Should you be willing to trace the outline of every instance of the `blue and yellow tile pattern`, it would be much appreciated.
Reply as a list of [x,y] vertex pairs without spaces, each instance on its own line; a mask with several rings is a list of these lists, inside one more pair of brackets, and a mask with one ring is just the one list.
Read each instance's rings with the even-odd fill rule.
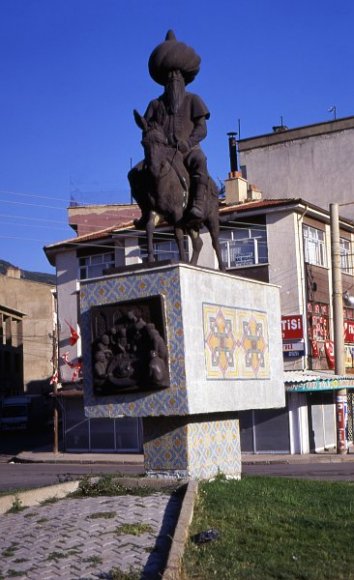
[[[180,287],[178,267],[172,267],[104,277],[87,281],[82,283],[80,295],[81,325],[81,332],[83,340],[84,391],[86,415],[92,418],[105,417],[116,417],[121,415],[134,416],[181,415],[187,414],[188,408],[184,359],[184,338],[182,320]],[[143,298],[162,294],[164,304],[167,338],[169,349],[169,367],[171,386],[163,391],[119,394],[113,396],[95,397],[92,389],[91,335],[90,309],[94,306],[119,303],[121,301]]]
[[219,472],[234,477],[239,477],[241,473],[241,457],[239,427],[239,422],[233,414],[196,415],[188,417],[162,418],[153,419],[143,418],[144,432],[144,455],[145,469],[148,474],[158,474],[168,476],[193,477],[199,479],[208,479],[216,476]]
[[203,303],[203,321],[206,379],[226,380],[265,379],[270,378],[268,324],[267,312],[235,308],[220,305]]

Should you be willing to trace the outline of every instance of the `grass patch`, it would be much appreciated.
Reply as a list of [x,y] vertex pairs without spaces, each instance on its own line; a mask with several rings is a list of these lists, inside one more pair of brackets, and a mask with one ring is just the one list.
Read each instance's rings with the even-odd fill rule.
[[153,532],[153,528],[148,524],[141,523],[137,523],[135,524],[124,524],[116,528],[115,533],[118,535],[129,534],[134,536],[138,536],[143,534],[146,533],[151,533]]
[[289,579],[318,580],[322,579],[345,580],[354,579],[354,551],[349,548],[354,534],[354,487],[352,483],[305,481],[281,478],[245,477],[240,481],[224,481],[220,479],[200,485],[198,499],[190,532],[191,536],[211,528],[217,529],[220,535],[217,540],[198,545],[189,539],[184,557],[184,578],[203,579],[218,577],[224,580],[245,579]]
[[56,496],[51,496],[41,501],[40,504],[42,506],[54,504],[61,500]]
[[127,495],[131,493],[130,489],[122,485],[114,475],[106,474],[100,477],[84,476],[80,481],[78,489],[71,494],[71,497],[88,497],[111,496]]
[[13,499],[11,508],[6,512],[7,514],[16,513],[17,513],[26,509],[22,501],[17,494],[16,494]]
[[8,548],[4,549],[1,553],[2,557],[8,558],[6,557],[12,557],[15,553],[18,548],[18,546],[19,544],[14,542]]
[[101,511],[103,512],[96,512],[91,514],[87,516],[87,519],[97,519],[101,518],[106,519],[111,519],[115,517],[116,516],[116,512],[112,511],[108,512]]
[[100,556],[94,555],[83,559],[83,561],[90,564],[94,567],[95,567],[98,565],[103,563],[103,559]]
[[68,553],[58,552],[59,551],[54,551],[50,553],[47,558],[47,561],[51,561],[53,560],[57,561],[64,558],[68,557]]
[[124,572],[117,568],[113,568],[110,573],[110,578],[113,580],[140,580],[141,578],[141,573],[139,573],[131,569],[127,572]]
[[[147,485],[142,485],[129,487],[122,484],[116,474],[105,474],[99,477],[85,476],[81,479],[77,490],[71,493],[68,497],[89,497],[130,495],[145,497],[157,493],[157,489]],[[176,492],[176,485],[172,485],[169,487],[163,487],[163,493],[172,493]]]

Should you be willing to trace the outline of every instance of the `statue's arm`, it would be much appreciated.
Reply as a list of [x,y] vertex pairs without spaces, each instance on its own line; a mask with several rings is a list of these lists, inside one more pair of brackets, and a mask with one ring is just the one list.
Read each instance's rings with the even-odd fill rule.
[[190,136],[188,140],[188,144],[190,148],[194,147],[196,145],[206,137],[207,133],[207,129],[206,120],[204,116],[203,117],[199,117],[194,120],[194,127]]

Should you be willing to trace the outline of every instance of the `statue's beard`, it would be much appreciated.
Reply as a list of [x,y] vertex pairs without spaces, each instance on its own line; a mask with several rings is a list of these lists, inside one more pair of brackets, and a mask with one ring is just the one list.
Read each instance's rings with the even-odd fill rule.
[[185,87],[183,79],[170,79],[165,88],[166,105],[169,112],[173,114],[177,113],[183,101],[185,94]]

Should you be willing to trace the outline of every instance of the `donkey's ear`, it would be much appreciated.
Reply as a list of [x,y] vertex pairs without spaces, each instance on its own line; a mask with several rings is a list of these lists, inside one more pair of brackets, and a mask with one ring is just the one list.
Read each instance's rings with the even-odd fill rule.
[[138,127],[144,131],[146,131],[148,126],[147,123],[146,119],[138,113],[138,111],[134,109],[134,111],[133,112],[135,121]]

